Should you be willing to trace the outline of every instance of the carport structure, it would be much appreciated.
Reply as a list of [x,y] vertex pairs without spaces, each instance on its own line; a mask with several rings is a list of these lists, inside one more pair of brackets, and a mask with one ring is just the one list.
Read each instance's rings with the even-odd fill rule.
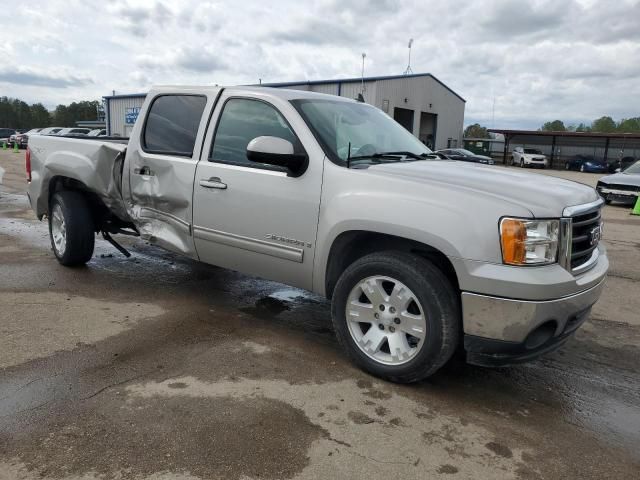
[[559,131],[534,131],[522,130],[488,129],[490,133],[502,134],[504,138],[503,156],[506,164],[514,146],[537,147],[549,156],[550,165],[557,168],[564,165],[565,160],[576,154],[591,155],[596,158],[603,159],[609,163],[619,160],[624,157],[633,157],[637,159],[640,157],[640,133],[602,133]]

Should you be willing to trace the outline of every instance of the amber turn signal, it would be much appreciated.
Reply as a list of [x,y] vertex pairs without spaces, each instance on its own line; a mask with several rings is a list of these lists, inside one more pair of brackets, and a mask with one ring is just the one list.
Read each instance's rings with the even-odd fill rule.
[[500,225],[501,239],[503,263],[513,265],[522,265],[526,263],[526,247],[527,231],[525,223],[522,220],[505,218]]

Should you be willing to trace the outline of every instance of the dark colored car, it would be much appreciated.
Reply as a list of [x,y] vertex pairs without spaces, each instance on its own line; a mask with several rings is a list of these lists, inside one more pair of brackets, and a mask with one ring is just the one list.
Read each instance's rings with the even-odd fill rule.
[[476,154],[475,153],[465,149],[443,149],[436,152],[437,153],[444,154],[448,159],[477,163],[492,165],[494,164],[494,160],[490,157]]
[[618,160],[610,161],[608,164],[608,169],[609,173],[614,173],[619,170],[623,171],[635,163],[636,163],[637,159],[631,156],[627,156]]
[[8,144],[10,136],[15,134],[17,130],[10,128],[0,128],[0,142],[7,142]]
[[597,159],[593,156],[587,155],[582,155],[578,154],[568,159],[565,164],[565,170],[575,170],[583,172],[598,173],[607,173],[609,168],[606,162],[601,159]]

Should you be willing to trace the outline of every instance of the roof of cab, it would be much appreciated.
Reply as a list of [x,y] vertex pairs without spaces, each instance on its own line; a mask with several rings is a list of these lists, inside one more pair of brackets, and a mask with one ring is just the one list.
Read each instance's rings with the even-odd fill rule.
[[[150,94],[155,95],[159,93],[178,93],[182,92],[192,94],[215,92],[221,89],[270,95],[287,100],[302,99],[324,99],[336,101],[356,102],[349,98],[333,95],[294,89],[276,88],[257,86],[201,86],[159,85],[151,88],[148,94],[137,94],[134,96],[145,97]],[[134,95],[123,95],[122,97],[131,97]],[[105,97],[106,98],[117,98],[117,96]]]

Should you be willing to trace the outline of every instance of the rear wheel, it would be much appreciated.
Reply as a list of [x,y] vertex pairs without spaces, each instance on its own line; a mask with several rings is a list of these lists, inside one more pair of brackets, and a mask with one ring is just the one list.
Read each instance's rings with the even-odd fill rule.
[[458,344],[461,322],[457,293],[445,275],[429,261],[417,256],[400,252],[389,251],[371,254],[359,259],[346,269],[336,284],[332,302],[332,316],[337,337],[354,363],[373,375],[392,381],[406,383],[418,381],[434,373],[450,359]]
[[87,201],[81,193],[74,191],[64,191],[54,194],[50,202],[49,221],[49,231],[52,248],[59,263],[66,266],[75,266],[84,264],[90,260],[93,254],[95,237],[93,221]]

